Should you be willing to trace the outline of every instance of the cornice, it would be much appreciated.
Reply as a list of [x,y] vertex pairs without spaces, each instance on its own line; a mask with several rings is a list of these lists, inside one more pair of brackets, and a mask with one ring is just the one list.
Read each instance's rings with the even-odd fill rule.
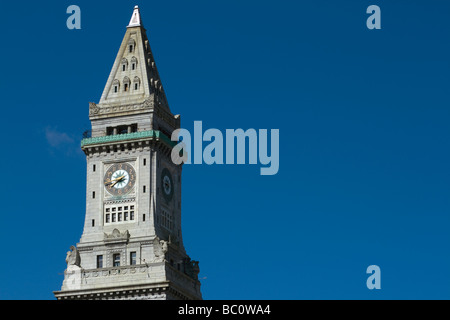
[[146,131],[136,132],[131,133],[112,135],[96,137],[81,139],[81,148],[83,149],[88,146],[94,146],[99,145],[110,144],[116,142],[127,142],[137,140],[143,140],[141,139],[149,140],[162,141],[172,147],[176,145],[176,142],[169,140],[171,139],[160,131],[156,130],[150,130]]

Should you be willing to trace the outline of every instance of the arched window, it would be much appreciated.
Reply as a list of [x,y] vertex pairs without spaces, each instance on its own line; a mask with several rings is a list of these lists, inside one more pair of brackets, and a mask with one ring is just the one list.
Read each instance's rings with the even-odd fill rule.
[[120,84],[119,80],[115,79],[117,80],[114,80],[113,85],[113,91],[114,93],[118,93],[120,89]]
[[126,76],[123,80],[124,90],[125,92],[129,91],[130,83],[130,79],[127,77]]
[[134,52],[135,48],[135,41],[132,39],[131,38],[128,42],[128,49],[129,53],[130,53]]
[[134,77],[133,84],[135,92],[136,91],[140,89],[140,81],[139,77],[135,76],[137,77]]
[[122,71],[127,71],[128,67],[128,60],[125,58],[123,58],[121,62],[122,67]]
[[134,70],[137,68],[137,58],[133,56],[131,59],[131,69]]

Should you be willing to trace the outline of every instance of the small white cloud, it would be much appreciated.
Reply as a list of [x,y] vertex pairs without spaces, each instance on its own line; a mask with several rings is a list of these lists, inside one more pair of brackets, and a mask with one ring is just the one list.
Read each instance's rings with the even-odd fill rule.
[[63,132],[60,132],[54,129],[47,127],[45,130],[46,139],[50,146],[54,147],[58,147],[62,145],[72,144],[74,141],[69,135]]

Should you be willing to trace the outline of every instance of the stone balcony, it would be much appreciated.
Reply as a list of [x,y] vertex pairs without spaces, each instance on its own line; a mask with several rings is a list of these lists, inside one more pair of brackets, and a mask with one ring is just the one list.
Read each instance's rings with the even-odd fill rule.
[[[61,291],[55,292],[55,296],[59,299],[84,299],[98,296],[98,298],[121,298],[125,295],[145,294],[146,298],[158,299],[165,294],[165,290],[170,290],[171,294],[176,294],[182,299],[189,299],[201,295],[200,290],[200,282],[193,279],[184,273],[171,266],[166,262],[155,263],[91,269],[84,269],[77,267],[64,272],[65,277]],[[190,297],[180,293],[176,288],[183,288]]]

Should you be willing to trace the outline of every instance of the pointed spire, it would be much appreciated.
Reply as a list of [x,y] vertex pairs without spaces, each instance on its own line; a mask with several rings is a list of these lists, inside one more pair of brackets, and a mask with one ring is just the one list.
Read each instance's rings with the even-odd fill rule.
[[141,26],[141,18],[139,8],[137,5],[134,8],[134,10],[128,26],[126,27],[134,27]]
[[163,87],[149,43],[146,31],[143,27],[142,21],[138,7],[136,6],[120,47],[102,95],[100,101],[99,105],[120,106],[143,103],[145,101],[150,100],[170,111]]

